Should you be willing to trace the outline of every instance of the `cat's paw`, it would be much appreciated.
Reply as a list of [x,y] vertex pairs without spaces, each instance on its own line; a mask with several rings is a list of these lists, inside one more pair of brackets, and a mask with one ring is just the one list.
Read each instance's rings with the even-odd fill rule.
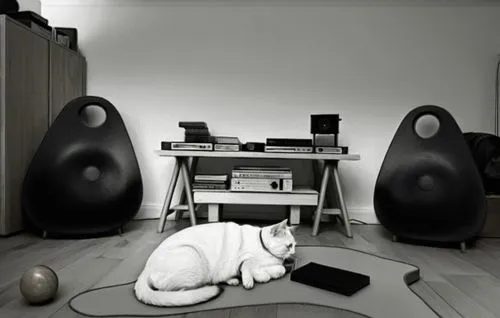
[[280,278],[284,276],[286,272],[286,268],[285,267],[281,265],[276,265],[278,266],[273,266],[269,272],[270,276],[274,279],[276,279]]
[[238,278],[232,278],[228,280],[227,279],[226,283],[231,286],[236,286],[240,284],[240,282]]
[[271,278],[270,274],[265,271],[261,270],[258,270],[253,273],[253,274],[255,281],[259,282],[260,283],[264,283],[268,282]]
[[252,289],[254,286],[254,282],[253,278],[249,275],[247,276],[243,276],[242,282],[244,287],[244,288],[248,289]]

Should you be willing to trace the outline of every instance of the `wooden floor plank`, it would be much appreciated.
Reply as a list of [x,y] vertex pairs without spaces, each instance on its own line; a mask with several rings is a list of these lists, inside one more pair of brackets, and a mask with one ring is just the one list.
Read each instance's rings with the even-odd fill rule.
[[408,287],[413,291],[440,316],[443,318],[462,318],[463,316],[458,313],[456,309],[453,308],[453,306],[446,302],[437,292],[432,289],[426,281],[421,280]]
[[220,310],[214,310],[202,312],[190,313],[183,316],[186,318],[228,318],[230,317],[231,309],[222,309]]
[[95,240],[63,240],[48,240],[42,245],[35,245],[23,251],[23,255],[11,255],[12,261],[0,265],[0,292],[10,286],[14,281],[19,279],[25,271],[34,266],[40,264],[46,265],[51,267],[55,270],[62,267],[66,264],[70,263],[82,256],[78,252],[88,247],[99,243]]
[[493,250],[484,250],[478,246],[478,248],[470,249],[460,257],[465,261],[481,269],[485,272],[499,279],[500,279],[500,254]]
[[366,316],[360,314],[339,309],[332,308],[328,307],[317,306],[305,304],[278,304],[277,307],[277,318],[306,318],[310,317],[319,318],[333,318],[331,317],[340,318],[366,318]]
[[458,312],[464,317],[471,318],[481,317],[482,318],[494,318],[498,317],[476,302],[456,287],[452,285],[448,282],[427,282],[428,285],[437,293],[450,305]]
[[496,317],[500,317],[500,281],[490,275],[479,275],[475,276],[469,275],[445,275],[445,277],[451,284],[455,286],[465,294],[476,302],[479,306],[483,307],[493,314]]
[[10,237],[0,237],[0,264],[3,259],[9,259],[5,258],[10,250],[21,250],[29,247],[40,242],[41,238],[34,235],[25,233],[21,233]]
[[274,305],[265,305],[255,306],[239,307],[231,309],[230,310],[229,318],[252,318],[256,317],[263,318],[277,318],[277,305],[273,304]]

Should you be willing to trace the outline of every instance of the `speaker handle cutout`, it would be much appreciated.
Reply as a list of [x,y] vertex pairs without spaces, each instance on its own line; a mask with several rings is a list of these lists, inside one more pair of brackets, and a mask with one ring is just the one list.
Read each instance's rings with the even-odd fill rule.
[[429,114],[424,114],[418,117],[415,122],[414,127],[415,132],[420,138],[425,139],[429,139],[436,135],[440,128],[440,122],[436,115],[427,113]]
[[83,176],[86,180],[91,182],[95,181],[100,177],[101,173],[101,172],[97,167],[93,166],[87,166],[83,171]]
[[105,110],[102,106],[98,105],[85,105],[80,111],[79,115],[82,122],[88,127],[92,128],[96,128],[102,126],[107,119],[107,115]]

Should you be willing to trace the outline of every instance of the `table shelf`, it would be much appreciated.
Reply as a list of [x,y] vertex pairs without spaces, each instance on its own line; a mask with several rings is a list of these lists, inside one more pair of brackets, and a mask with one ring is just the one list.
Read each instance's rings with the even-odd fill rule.
[[193,190],[194,196],[193,194],[194,203],[199,204],[208,204],[212,203],[225,204],[250,204],[273,205],[306,206],[316,206],[318,203],[318,191],[308,188],[298,188],[290,192],[258,192],[222,190],[211,190],[199,189]]

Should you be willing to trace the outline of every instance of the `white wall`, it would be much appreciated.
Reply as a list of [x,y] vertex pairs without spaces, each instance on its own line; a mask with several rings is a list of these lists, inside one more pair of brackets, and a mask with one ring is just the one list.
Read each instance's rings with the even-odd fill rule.
[[374,185],[383,157],[395,130],[408,110],[423,104],[437,104],[452,112],[463,131],[493,132],[495,59],[500,52],[500,6],[431,6],[349,5],[307,0],[263,2],[247,0],[232,5],[219,1],[143,1],[124,1],[73,1],[69,3],[49,2],[42,6],[42,13],[54,25],[78,28],[80,46],[88,61],[88,93],[107,97],[121,111],[135,146],[145,182],[144,214],[158,216],[173,164],[169,158],[157,158],[154,153],[162,140],[183,139],[183,132],[176,124],[182,120],[204,120],[215,135],[238,135],[242,141],[264,141],[266,137],[309,137],[309,114],[314,113],[340,113],[342,118],[340,144],[350,146],[350,152],[361,154],[361,161],[341,163],[341,176],[348,207],[358,218],[373,219],[372,200]]
[[32,11],[39,14],[41,13],[41,4],[40,0],[18,0],[20,11]]

